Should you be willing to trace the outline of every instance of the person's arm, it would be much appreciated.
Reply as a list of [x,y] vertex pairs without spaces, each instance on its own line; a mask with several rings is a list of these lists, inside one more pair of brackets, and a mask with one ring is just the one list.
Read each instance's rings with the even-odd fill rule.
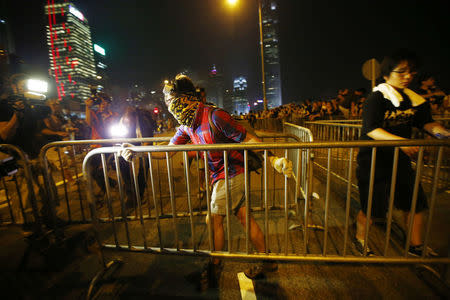
[[92,112],[91,108],[93,105],[93,101],[91,99],[87,99],[85,102],[86,109],[85,107],[86,122],[88,125],[88,126],[92,127],[92,118],[91,114]]
[[[184,144],[185,144],[189,141],[189,137],[184,131],[182,127],[184,126],[180,126],[175,134],[172,138],[169,143],[169,145]],[[127,161],[131,161],[132,159],[135,155],[134,151],[131,150],[126,147],[133,147],[134,145],[127,143],[125,143],[121,145],[124,149],[119,151],[119,156],[121,156]],[[152,158],[157,159],[166,159],[166,152],[152,152],[151,154]],[[172,157],[177,152],[169,152],[169,157]]]
[[[377,128],[367,133],[368,134],[366,135],[375,140],[408,140],[408,139],[395,135],[381,128]],[[409,156],[412,156],[418,152],[419,148],[418,146],[412,146],[408,147],[400,147],[403,152]]]
[[14,113],[10,120],[6,122],[0,122],[0,138],[4,141],[8,141],[9,139],[13,137],[19,124],[18,121],[18,117],[16,113]]
[[41,133],[45,135],[57,135],[63,137],[67,137],[69,134],[67,132],[63,131],[55,131],[49,128],[51,127],[51,126],[48,119],[44,119],[44,123],[46,127],[41,130]]
[[[293,166],[292,162],[287,159],[284,157],[279,157],[275,156],[269,149],[268,154],[268,159],[272,167],[274,167],[277,171],[277,172],[281,173],[290,178],[294,175],[292,167]],[[257,137],[249,132],[247,130],[247,133],[245,139],[241,142],[246,143],[260,143],[263,141]],[[265,150],[255,150],[255,152],[260,152]]]

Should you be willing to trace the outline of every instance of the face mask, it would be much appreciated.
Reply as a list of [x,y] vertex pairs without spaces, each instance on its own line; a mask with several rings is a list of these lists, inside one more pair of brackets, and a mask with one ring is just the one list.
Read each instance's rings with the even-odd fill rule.
[[195,97],[189,96],[184,96],[176,98],[171,98],[170,104],[168,106],[169,110],[174,117],[180,124],[185,126],[192,127],[200,102]]

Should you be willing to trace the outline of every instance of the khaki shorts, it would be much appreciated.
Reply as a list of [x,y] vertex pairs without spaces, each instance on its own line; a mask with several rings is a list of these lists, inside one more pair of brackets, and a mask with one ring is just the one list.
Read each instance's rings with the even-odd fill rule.
[[[244,202],[245,197],[245,180],[244,173],[242,173],[228,180],[230,189],[230,196],[231,210],[235,215]],[[211,213],[219,215],[226,215],[226,197],[225,180],[221,179],[216,182],[213,187],[211,199]]]

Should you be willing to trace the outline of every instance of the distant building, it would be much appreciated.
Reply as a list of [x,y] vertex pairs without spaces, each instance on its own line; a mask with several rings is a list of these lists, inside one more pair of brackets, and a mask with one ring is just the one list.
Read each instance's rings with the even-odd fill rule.
[[60,99],[67,97],[82,100],[89,98],[90,94],[89,84],[98,84],[91,34],[87,19],[71,2],[56,1],[45,5],[45,13],[48,19],[47,32],[47,42],[49,50],[50,69],[51,75],[55,78],[58,97]]
[[279,44],[279,39],[278,1],[272,0],[262,0],[262,18],[263,28],[264,62],[265,73],[266,95],[269,109],[271,107],[276,107],[282,104],[281,86],[280,67]]
[[242,113],[243,114],[247,113],[249,110],[248,104],[247,87],[247,81],[244,76],[240,76],[235,79],[233,83],[233,91],[232,100],[233,108],[232,113],[234,113],[238,115]]
[[94,52],[94,57],[98,82],[100,86],[101,87],[99,88],[104,90],[107,86],[109,81],[108,72],[108,66],[106,58],[106,50],[98,44],[94,44],[93,46]]
[[15,47],[14,40],[11,33],[9,24],[8,23],[6,19],[2,18],[1,14],[0,17],[0,62],[9,64],[9,55],[15,53]]
[[230,114],[234,114],[233,97],[233,90],[229,89],[225,89],[224,94],[224,102],[223,109],[230,113]]
[[214,64],[211,70],[210,69],[209,75],[208,86],[206,91],[207,101],[213,103],[219,107],[224,108],[224,83],[222,74],[220,74],[217,70],[215,65]]

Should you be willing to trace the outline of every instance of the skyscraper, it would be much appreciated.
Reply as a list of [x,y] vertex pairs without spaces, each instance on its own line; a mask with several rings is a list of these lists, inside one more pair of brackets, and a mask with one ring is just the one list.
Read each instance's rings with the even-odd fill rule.
[[100,86],[100,89],[104,90],[107,85],[109,80],[108,73],[108,66],[106,62],[106,52],[104,48],[97,44],[93,44],[94,54],[94,58],[96,67],[97,79]]
[[280,67],[279,44],[278,37],[279,37],[278,14],[278,5],[276,0],[262,0],[262,14],[264,57],[265,78],[266,86],[266,96],[269,108],[278,106],[282,104],[281,86]]
[[209,76],[208,84],[206,93],[208,102],[211,102],[222,108],[224,108],[224,85],[223,78],[222,74],[218,72],[215,65],[214,64],[212,68],[210,71],[208,76]]
[[60,99],[67,97],[83,100],[90,96],[89,84],[97,84],[97,76],[95,66],[93,48],[88,20],[84,16],[74,5],[66,0],[54,1],[47,0],[47,5],[45,5],[45,12],[48,18],[47,33],[47,42],[49,50],[50,66],[51,74],[55,78],[58,97]]
[[233,109],[233,114],[235,110],[238,114],[243,113],[243,114],[248,112],[249,110],[248,104],[247,89],[247,81],[244,76],[239,76],[234,80],[233,85],[233,93],[232,97]]

